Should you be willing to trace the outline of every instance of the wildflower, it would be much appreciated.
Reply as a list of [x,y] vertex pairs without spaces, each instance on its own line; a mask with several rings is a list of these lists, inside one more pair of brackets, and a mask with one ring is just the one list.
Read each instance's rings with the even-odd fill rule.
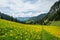
[[27,34],[27,32],[24,33]]
[[29,40],[27,37],[26,40]]
[[5,35],[1,36],[3,37],[7,36]]
[[10,36],[14,36],[14,34],[10,34]]
[[17,35],[16,38],[18,38]]
[[10,32],[13,32],[13,30],[10,30]]

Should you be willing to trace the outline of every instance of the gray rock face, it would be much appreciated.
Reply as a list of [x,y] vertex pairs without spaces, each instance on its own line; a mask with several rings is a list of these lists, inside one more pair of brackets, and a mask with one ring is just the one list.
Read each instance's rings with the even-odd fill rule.
[[57,1],[51,8],[47,15],[42,19],[42,24],[46,23],[46,25],[49,21],[53,21],[60,20],[60,1]]

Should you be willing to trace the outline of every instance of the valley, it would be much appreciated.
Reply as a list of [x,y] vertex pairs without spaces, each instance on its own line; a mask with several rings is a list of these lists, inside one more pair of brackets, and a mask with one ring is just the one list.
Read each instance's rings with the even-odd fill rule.
[[53,25],[49,26],[41,25],[36,25],[24,24],[13,22],[2,19],[0,19],[0,40],[60,40],[60,26],[51,26]]
[[[35,1],[27,0],[30,1],[30,2],[27,2],[27,3],[24,1],[24,7],[21,7],[21,9],[19,9],[20,8],[20,6],[19,6],[20,4],[18,5],[19,7],[15,6],[15,7],[12,6],[13,7],[9,6],[5,8],[5,7],[4,8],[2,7],[2,8],[0,8],[1,10],[0,10],[0,40],[60,40],[60,0],[55,2],[55,0],[52,1],[52,0],[51,0],[51,2],[50,2],[51,4],[49,5],[49,2],[50,0],[48,1],[48,0],[46,0],[47,3],[48,3],[46,7],[46,9],[45,6],[43,4],[45,4],[45,1],[42,1],[42,0],[38,0],[41,1],[42,5],[39,4],[40,2],[39,3],[37,2],[39,5],[38,6],[36,6],[37,8],[36,9],[38,9],[38,10],[35,10],[35,6],[33,6],[34,5],[34,3],[32,4],[32,3],[30,3],[30,2],[34,2]],[[49,12],[47,12],[48,10],[47,9],[49,9],[48,7],[50,7],[50,5],[52,5],[50,9]],[[16,2],[17,3],[17,1],[16,0],[14,0],[14,2],[13,3]],[[30,10],[29,9],[27,10],[27,8],[30,8]],[[53,1],[54,1],[55,3],[53,4]],[[6,8],[8,8],[9,10],[7,10]],[[16,5],[16,4],[13,4],[13,5]],[[26,6],[27,8],[25,8],[25,6]],[[16,7],[16,10],[15,10],[15,7]],[[31,8],[33,9],[32,11]],[[44,3],[42,3],[42,2],[44,2]],[[29,4],[28,6],[27,4]],[[31,5],[31,7],[29,5]],[[12,8],[10,9],[10,7]],[[23,10],[22,12],[21,10]],[[10,4],[9,2],[7,4],[9,3]],[[3,1],[3,2],[5,2]],[[19,1],[18,2],[19,3]],[[25,4],[26,3],[26,5]],[[41,8],[39,9],[39,8]],[[4,10],[4,9],[6,9]],[[8,15],[8,14],[10,14]],[[5,0],[6,1],[6,0]],[[21,1],[21,0],[20,0]],[[51,2],[52,2],[52,3]],[[11,3],[12,4],[12,3]],[[36,4],[37,5],[37,4]],[[52,4],[53,4],[53,5]],[[29,6],[29,7],[28,7]],[[38,6],[39,6],[39,7]],[[41,7],[40,7],[41,6]],[[24,9],[25,8],[25,9]],[[45,8],[45,9],[44,9]],[[13,9],[14,9],[14,10]],[[25,9],[26,9],[26,10]],[[38,15],[39,14],[39,15]]]

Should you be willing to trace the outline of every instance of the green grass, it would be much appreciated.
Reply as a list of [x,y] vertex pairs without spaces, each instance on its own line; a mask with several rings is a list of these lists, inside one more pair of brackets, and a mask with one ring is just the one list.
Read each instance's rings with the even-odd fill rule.
[[56,26],[60,26],[60,21],[54,21],[49,25]]
[[59,38],[56,37],[50,34],[48,34],[50,33],[45,30],[42,30],[42,40],[57,40],[58,39],[59,40]]
[[[21,24],[21,23],[11,22],[11,21],[3,20],[3,19],[0,19],[0,40],[60,40],[60,34],[59,34],[60,32],[59,31],[60,31],[60,27],[57,27],[57,26],[30,25],[30,24]],[[52,29],[54,32],[51,32],[51,30],[49,30],[49,28]],[[57,32],[57,33],[54,33],[54,32]],[[53,34],[55,34],[54,36]],[[54,31],[55,30],[55,31]],[[58,32],[59,32],[59,33]],[[56,36],[57,35],[57,36]]]

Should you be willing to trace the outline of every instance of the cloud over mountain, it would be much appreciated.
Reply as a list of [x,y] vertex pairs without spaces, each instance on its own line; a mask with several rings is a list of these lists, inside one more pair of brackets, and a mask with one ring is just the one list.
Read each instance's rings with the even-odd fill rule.
[[27,17],[35,16],[39,15],[39,14],[48,12],[51,6],[57,1],[59,0],[0,0],[0,11],[11,16],[18,17],[18,16],[22,17],[26,17],[29,16]]

